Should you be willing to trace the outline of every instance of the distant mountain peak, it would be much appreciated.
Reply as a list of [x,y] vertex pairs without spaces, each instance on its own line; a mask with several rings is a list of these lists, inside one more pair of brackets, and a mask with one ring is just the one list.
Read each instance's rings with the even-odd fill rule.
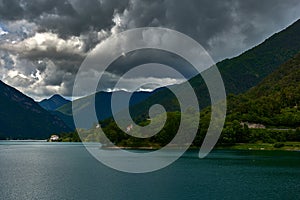
[[51,98],[50,96],[50,100],[52,98],[64,98],[62,96],[58,94],[54,94]]
[[62,106],[70,102],[70,101],[64,98],[60,95],[58,94],[56,94],[54,95],[48,99],[45,99],[40,102],[39,103],[40,106],[46,110],[53,111]]
[[71,102],[60,95],[59,94],[55,94],[48,99],[48,100],[57,101],[62,101],[67,102],[65,101],[69,102]]

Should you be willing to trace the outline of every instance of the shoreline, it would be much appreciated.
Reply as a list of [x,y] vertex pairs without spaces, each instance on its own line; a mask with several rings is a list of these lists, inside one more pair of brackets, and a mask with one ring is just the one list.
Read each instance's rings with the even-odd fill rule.
[[30,139],[26,140],[0,140],[0,142],[47,142],[47,140],[37,140]]
[[[264,151],[262,150],[271,151],[300,151],[300,142],[279,142],[274,144],[266,143],[240,143],[229,145],[216,145],[213,150],[249,150],[260,151],[258,150]],[[161,149],[162,147],[158,145],[148,146],[135,147],[131,146],[121,146],[117,147],[107,146],[102,146],[99,142],[99,148],[105,150],[119,150],[117,149],[126,150],[153,150],[153,151]],[[0,142],[42,142],[46,143],[50,142],[46,140],[0,140]],[[200,148],[201,147],[195,146],[191,146],[187,149],[190,150],[199,150]],[[182,149],[175,146],[169,148],[167,149],[174,150],[178,150]],[[70,142],[65,142],[61,141],[57,143],[68,143]],[[71,142],[74,143],[83,143],[81,142]],[[275,146],[275,145],[280,145],[276,147]]]
[[[259,150],[264,151],[262,150],[271,151],[300,151],[300,142],[281,142],[277,143],[273,144],[267,143],[242,143],[226,146],[216,146],[215,149],[234,150],[255,150],[255,151]],[[277,144],[281,145],[279,147],[275,147],[276,144]]]
[[[257,151],[264,151],[262,150],[271,151],[300,151],[300,142],[282,142],[283,146],[278,148],[274,147],[275,144],[263,143],[242,143],[230,145],[219,145],[214,147],[215,150],[247,150],[252,151],[250,150]],[[108,150],[115,150],[119,149],[126,150],[157,150],[161,148],[162,147],[157,146],[143,147],[129,147],[121,146],[119,147],[102,147],[99,149]],[[199,150],[200,148],[201,147],[192,146],[187,149],[189,150]],[[181,148],[172,147],[174,148],[170,148],[170,150],[175,150]]]

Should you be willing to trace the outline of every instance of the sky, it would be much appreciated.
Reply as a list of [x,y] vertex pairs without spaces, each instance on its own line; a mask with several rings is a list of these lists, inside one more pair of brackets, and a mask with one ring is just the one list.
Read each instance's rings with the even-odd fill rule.
[[[216,63],[222,59],[236,56],[262,42],[273,34],[285,28],[300,18],[300,0],[253,0],[249,1],[241,0],[190,0],[186,1],[176,0],[53,0],[0,0],[0,80],[16,88],[27,95],[37,100],[50,97],[54,94],[60,94],[66,97],[71,97],[75,78],[79,68],[88,54],[109,37],[130,29],[144,27],[163,27],[182,32],[200,43],[207,51]],[[158,56],[165,58],[167,65],[178,65],[188,68],[183,61],[170,54],[158,52],[143,52],[141,53],[133,53],[116,62],[115,67],[106,79],[107,83],[101,89],[107,91],[117,90],[109,84],[111,79],[117,76],[119,72],[128,68],[127,66],[140,63],[140,59]],[[181,83],[182,79],[174,77],[169,77],[163,73],[157,73],[152,76],[153,82],[159,82],[166,85]],[[143,82],[145,78],[151,78],[139,73],[125,80],[124,90],[131,91],[135,84]],[[142,88],[146,90],[154,89],[156,85],[149,85]],[[149,69],[157,69],[161,65],[148,65]],[[176,45],[178,41],[171,41]],[[107,51],[114,51],[113,47]]]

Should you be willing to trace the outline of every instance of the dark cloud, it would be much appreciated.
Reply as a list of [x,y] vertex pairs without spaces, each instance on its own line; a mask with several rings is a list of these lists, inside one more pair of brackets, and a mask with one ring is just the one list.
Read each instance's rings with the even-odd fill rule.
[[77,36],[83,34],[87,35],[86,39],[87,47],[93,48],[96,41],[94,31],[109,30],[114,26],[113,17],[117,12],[120,16],[123,24],[123,28],[130,28],[150,26],[159,26],[168,27],[182,32],[192,37],[198,41],[206,48],[212,51],[213,57],[218,60],[225,57],[231,56],[226,50],[221,53],[210,49],[225,45],[229,46],[226,42],[227,37],[240,37],[239,44],[233,44],[229,48],[233,49],[238,46],[237,50],[233,54],[239,53],[241,49],[256,44],[272,33],[281,29],[298,17],[299,6],[300,2],[296,0],[280,1],[282,0],[256,0],[252,1],[232,0],[221,1],[199,0],[191,0],[187,2],[179,0],[161,0],[151,1],[143,0],[139,1],[131,0],[87,0],[85,1],[77,0],[0,0],[0,17],[4,20],[10,20],[25,19],[38,25],[40,32],[53,32],[58,33],[60,37]]
[[261,0],[248,1],[238,0],[219,0],[215,1],[205,0],[193,0],[189,1],[171,0],[160,0],[156,1],[133,1],[128,9],[124,14],[125,22],[130,28],[149,26],[159,26],[168,27],[182,32],[194,38],[210,51],[214,59],[219,60],[226,57],[230,57],[239,53],[246,48],[253,46],[275,32],[282,29],[295,20],[300,17],[299,11],[300,5],[300,1],[296,0],[280,1],[282,0]]
[[35,22],[39,27],[39,31],[42,32],[49,31],[58,33],[62,37],[66,37],[70,35],[74,35],[78,36],[82,33],[94,30],[98,31],[104,29],[109,29],[113,24],[112,17],[115,12],[123,12],[129,2],[125,0],[118,1],[114,0],[107,0],[103,1],[97,0],[88,0],[84,1],[80,0],[0,0],[0,17],[4,20],[16,20],[25,19],[31,22]]
[[[163,65],[170,66],[180,72],[184,76],[188,79],[197,73],[190,63],[184,59],[172,53],[166,51],[151,49],[144,49],[142,50],[134,51],[127,54],[121,56],[117,59],[108,67],[107,71],[111,73],[116,75],[121,76],[132,68],[149,63],[158,63]],[[149,71],[153,75],[151,76],[160,77],[164,76],[160,70],[154,67],[158,67],[152,64],[153,68],[152,69],[150,64],[149,67]],[[147,75],[147,72],[143,73]]]
[[10,20],[14,20],[22,18],[24,13],[22,7],[21,9],[20,1],[18,0],[0,0],[0,18],[3,19]]
[[[3,53],[0,59],[2,78],[7,83],[17,87],[24,92],[38,98],[58,92],[67,95],[71,95],[74,78],[78,69],[88,52],[92,50],[99,42],[111,35],[127,29],[150,26],[171,28],[186,34],[193,38],[206,48],[215,61],[234,56],[256,45],[274,33],[286,27],[300,17],[300,0],[254,0],[250,1],[238,0],[191,0],[187,1],[177,0],[157,0],[153,1],[145,0],[65,0],[0,0],[0,27],[3,33],[0,37],[0,49]],[[151,56],[154,60],[160,54],[146,53],[147,54],[134,53],[115,63],[115,68],[107,75],[108,79],[125,71],[130,66],[148,61]],[[169,55],[160,55],[165,57],[165,64],[181,66],[186,66],[183,62]],[[188,69],[184,72],[188,74]]]

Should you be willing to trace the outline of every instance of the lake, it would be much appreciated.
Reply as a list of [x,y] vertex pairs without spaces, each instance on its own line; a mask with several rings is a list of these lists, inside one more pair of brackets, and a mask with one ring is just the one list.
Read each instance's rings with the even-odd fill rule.
[[69,143],[23,142],[12,142],[2,141],[0,145],[0,183],[1,187],[0,200],[29,200],[33,199],[42,200],[74,200],[97,199],[105,200],[124,199],[132,200],[139,199],[170,199],[174,200],[183,199],[300,199],[300,152],[262,151],[215,150],[206,159],[198,159],[198,151],[189,151],[182,157],[170,166],[158,171],[146,174],[129,174],[116,171],[103,165],[92,157],[81,144]]

